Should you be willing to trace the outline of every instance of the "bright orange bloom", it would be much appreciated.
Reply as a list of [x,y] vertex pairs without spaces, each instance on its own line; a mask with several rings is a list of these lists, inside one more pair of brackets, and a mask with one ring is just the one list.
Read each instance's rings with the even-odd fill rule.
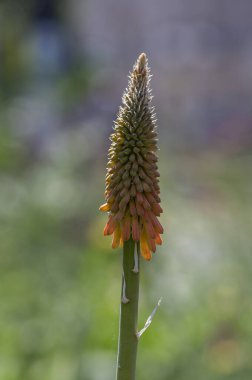
[[139,57],[130,76],[128,87],[123,95],[122,102],[113,132],[110,138],[112,142],[109,151],[109,159],[107,168],[105,198],[107,202],[101,206],[99,210],[109,213],[109,218],[104,230],[104,235],[113,235],[112,247],[116,248],[131,237],[136,242],[140,241],[141,254],[147,260],[151,259],[152,253],[156,251],[156,244],[161,245],[162,241],[160,236],[163,232],[163,228],[157,218],[163,211],[160,205],[159,191],[159,173],[157,169],[157,136],[154,111],[150,104],[152,98],[149,83],[150,78],[146,55],[142,53]]

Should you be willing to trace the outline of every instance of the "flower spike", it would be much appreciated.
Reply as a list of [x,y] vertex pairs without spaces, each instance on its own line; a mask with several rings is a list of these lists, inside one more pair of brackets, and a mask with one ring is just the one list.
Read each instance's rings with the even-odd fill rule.
[[109,213],[109,218],[104,230],[104,235],[113,235],[112,247],[117,248],[119,244],[126,241],[131,237],[135,241],[140,243],[142,256],[147,260],[151,259],[152,254],[156,249],[156,244],[163,244],[160,236],[163,232],[163,228],[157,218],[162,212],[159,195],[159,173],[157,169],[157,138],[154,108],[150,105],[152,97],[149,86],[150,78],[150,72],[146,56],[143,52],[138,58],[129,77],[128,87],[125,91],[122,98],[122,105],[114,125],[114,132],[110,135],[111,143],[108,156],[105,197],[106,203],[101,206],[99,210]]

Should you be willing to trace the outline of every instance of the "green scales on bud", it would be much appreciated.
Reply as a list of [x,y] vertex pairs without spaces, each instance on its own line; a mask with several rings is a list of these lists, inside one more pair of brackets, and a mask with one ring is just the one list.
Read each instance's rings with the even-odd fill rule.
[[141,253],[145,259],[150,260],[152,254],[156,249],[156,244],[162,244],[161,236],[163,229],[157,218],[161,212],[159,193],[159,174],[157,170],[157,138],[154,109],[150,104],[152,98],[149,86],[150,76],[146,55],[142,53],[137,60],[130,75],[128,86],[123,96],[117,119],[114,126],[114,131],[110,138],[112,142],[109,150],[107,170],[105,195],[106,203],[100,207],[101,211],[109,212],[109,218],[104,230],[104,235],[113,235],[112,247],[116,248],[132,236],[134,241],[140,241]]

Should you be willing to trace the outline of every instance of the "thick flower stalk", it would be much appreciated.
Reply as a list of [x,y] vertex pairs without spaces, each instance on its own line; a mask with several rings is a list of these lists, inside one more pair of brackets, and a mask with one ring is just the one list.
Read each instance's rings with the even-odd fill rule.
[[129,82],[122,99],[122,104],[110,138],[112,142],[109,150],[107,170],[105,195],[106,203],[101,206],[100,210],[109,213],[108,221],[104,229],[104,235],[113,235],[112,247],[116,248],[131,238],[136,242],[140,242],[140,249],[142,256],[149,261],[156,250],[156,244],[160,245],[162,241],[160,235],[164,231],[158,219],[162,210],[160,203],[159,174],[157,166],[157,136],[154,109],[151,105],[151,91],[149,87],[150,75],[146,56],[143,52],[139,57],[129,78]]

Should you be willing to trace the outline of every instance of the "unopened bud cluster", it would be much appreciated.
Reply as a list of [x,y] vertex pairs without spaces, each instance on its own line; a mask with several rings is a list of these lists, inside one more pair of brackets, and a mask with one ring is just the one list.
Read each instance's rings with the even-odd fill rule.
[[146,57],[144,53],[139,56],[130,76],[128,87],[123,95],[122,102],[113,132],[110,138],[112,142],[109,150],[107,170],[105,195],[106,203],[101,206],[100,210],[109,213],[109,218],[104,230],[104,235],[113,235],[112,247],[116,248],[132,236],[133,240],[140,243],[141,254],[147,260],[151,259],[152,254],[156,249],[156,244],[162,244],[161,236],[163,229],[157,218],[161,212],[159,193],[159,174],[157,166],[157,137],[154,110],[150,105],[152,97],[149,85],[150,76]]

